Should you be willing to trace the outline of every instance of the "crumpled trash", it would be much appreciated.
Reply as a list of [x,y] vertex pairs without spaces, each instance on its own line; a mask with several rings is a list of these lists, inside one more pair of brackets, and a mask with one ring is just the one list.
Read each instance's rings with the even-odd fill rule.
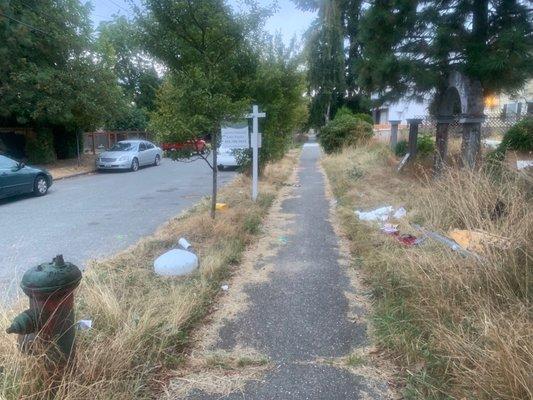
[[92,329],[92,327],[93,321],[89,319],[84,320],[84,319],[80,320],[79,320],[76,325],[78,330],[88,330]]
[[488,245],[502,249],[507,249],[511,247],[510,239],[479,230],[474,231],[454,229],[448,232],[448,236],[462,247],[470,251],[481,253],[484,251],[484,246]]
[[215,205],[216,210],[220,211],[224,211],[228,209],[228,205],[225,203],[216,203],[216,207]]
[[393,211],[393,206],[384,206],[386,207],[381,207],[367,212],[356,210],[355,213],[359,218],[360,220],[365,221],[387,221],[390,215]]
[[399,230],[397,229],[397,225],[393,225],[387,223],[380,228],[382,232],[396,239],[397,241],[406,246],[413,246],[418,245],[425,241],[426,237],[419,238],[410,234],[400,234]]
[[383,222],[389,220],[389,218],[400,219],[404,217],[407,212],[405,208],[401,207],[395,209],[391,206],[385,206],[373,210],[364,212],[365,211],[356,210],[355,213],[361,221],[379,221]]
[[393,218],[398,219],[400,219],[406,216],[407,212],[405,208],[404,207],[400,207],[394,212],[393,217]]
[[189,250],[191,248],[191,244],[184,238],[183,237],[179,239],[178,244],[185,250]]
[[516,162],[518,171],[519,170],[522,170],[530,168],[533,168],[533,160],[517,160]]
[[229,289],[229,285],[222,285],[221,288],[223,291],[228,291]]
[[398,225],[394,225],[389,223],[386,223],[382,225],[380,229],[385,233],[388,234],[392,234],[398,232],[398,228],[397,230]]

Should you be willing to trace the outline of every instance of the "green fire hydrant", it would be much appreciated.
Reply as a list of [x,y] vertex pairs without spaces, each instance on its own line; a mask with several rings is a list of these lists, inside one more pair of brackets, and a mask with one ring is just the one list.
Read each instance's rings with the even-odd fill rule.
[[15,318],[6,333],[18,333],[22,351],[34,353],[43,349],[49,362],[60,365],[67,362],[74,352],[75,333],[76,329],[74,318],[74,289],[79,285],[82,275],[80,269],[71,263],[65,262],[62,255],[58,255],[51,263],[45,263],[29,269],[22,278],[21,287],[24,292],[29,298],[30,307]]

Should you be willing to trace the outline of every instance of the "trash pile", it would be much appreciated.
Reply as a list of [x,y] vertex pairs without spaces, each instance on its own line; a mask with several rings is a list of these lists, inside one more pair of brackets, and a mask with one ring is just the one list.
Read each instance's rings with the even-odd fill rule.
[[400,243],[406,246],[412,246],[417,245],[423,242],[426,238],[418,238],[410,234],[401,234],[398,228],[398,224],[384,223],[392,219],[399,220],[406,216],[407,212],[405,208],[401,207],[396,209],[391,206],[385,206],[373,210],[367,211],[356,210],[355,213],[361,221],[373,221],[380,222],[380,229],[383,233],[393,237]]
[[[479,230],[467,230],[453,229],[448,232],[448,237],[437,232],[429,230],[421,226],[414,224],[411,225],[423,235],[419,237],[409,234],[401,234],[398,228],[399,224],[395,224],[387,221],[395,220],[397,221],[406,216],[407,212],[403,207],[395,208],[391,206],[384,206],[368,211],[356,210],[355,214],[361,221],[370,222],[378,222],[380,231],[385,234],[392,237],[404,246],[414,246],[419,245],[429,238],[434,240],[446,246],[464,256],[480,258],[478,254],[482,254],[487,246],[495,247],[501,249],[508,249],[512,246],[510,239]],[[502,212],[504,206],[497,202],[495,211],[498,211],[498,218]]]

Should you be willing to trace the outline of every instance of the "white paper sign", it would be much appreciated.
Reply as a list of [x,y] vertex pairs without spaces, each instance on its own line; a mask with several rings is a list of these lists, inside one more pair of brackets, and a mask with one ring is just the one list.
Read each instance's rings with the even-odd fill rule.
[[[251,135],[249,135],[247,127],[240,128],[228,127],[223,127],[221,130],[221,143],[220,148],[231,149],[245,149],[253,147],[253,142],[250,146],[249,140]],[[262,145],[262,135],[260,132],[258,135],[258,147],[260,148]],[[251,139],[253,140],[253,136]]]
[[248,127],[239,128],[229,127],[223,127],[221,130],[221,143],[220,147],[227,149],[244,149],[249,148],[249,138]]

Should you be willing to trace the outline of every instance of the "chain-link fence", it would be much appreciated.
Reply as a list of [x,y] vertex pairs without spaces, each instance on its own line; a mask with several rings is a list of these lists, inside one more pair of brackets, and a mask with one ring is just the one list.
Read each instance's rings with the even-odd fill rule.
[[[504,115],[490,114],[485,117],[481,127],[482,136],[486,138],[493,137],[502,137],[513,125],[527,117],[527,115]],[[422,120],[419,130],[422,134],[434,134],[436,130],[436,125],[437,123],[434,117],[430,116],[426,116],[424,117],[420,117]],[[449,134],[453,137],[460,137],[462,134],[462,125],[459,121],[461,116],[455,116],[449,126]]]

